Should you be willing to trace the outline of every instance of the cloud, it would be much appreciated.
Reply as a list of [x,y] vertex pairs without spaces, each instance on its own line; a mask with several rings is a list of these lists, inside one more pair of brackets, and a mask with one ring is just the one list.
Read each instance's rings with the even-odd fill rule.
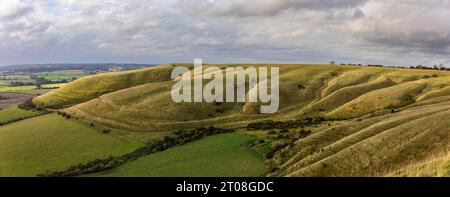
[[360,18],[365,16],[364,12],[360,9],[358,8],[357,8],[354,13],[354,18]]
[[33,7],[23,4],[10,4],[10,7],[8,8],[2,8],[6,10],[2,12],[1,11],[0,20],[3,21],[8,21],[13,20],[18,18],[23,17],[27,15],[33,11]]
[[192,14],[197,14],[207,12],[214,15],[246,17],[251,16],[271,16],[276,15],[288,10],[321,10],[340,9],[352,7],[365,3],[367,0],[284,0],[282,1],[276,0],[212,0],[196,1],[180,0],[182,3],[182,7],[188,12]]
[[443,3],[439,7],[437,1],[432,1],[431,5],[420,3],[414,3],[406,4],[406,1],[394,1],[387,3],[383,3],[372,1],[360,9],[366,10],[363,18],[359,18],[349,22],[347,27],[350,32],[357,37],[375,45],[385,46],[387,48],[405,52],[420,52],[430,54],[435,54],[450,55],[450,21],[447,19],[450,18],[450,10],[448,6],[448,1],[439,1]]
[[114,0],[56,0],[48,1],[42,0],[30,1],[12,0],[0,1],[0,64],[60,62],[134,62],[143,63],[190,62],[193,58],[202,57],[208,62],[304,62],[321,63],[333,60],[340,62],[396,64],[404,65],[415,64],[425,64],[437,61],[448,64],[450,52],[450,5],[449,0],[432,0],[428,1],[414,0],[290,0],[168,0],[161,1],[135,0],[126,1]]

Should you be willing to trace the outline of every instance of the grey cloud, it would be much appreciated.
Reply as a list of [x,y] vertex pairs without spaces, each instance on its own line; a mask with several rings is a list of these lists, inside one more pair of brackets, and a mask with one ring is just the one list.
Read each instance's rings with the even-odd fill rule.
[[360,9],[358,7],[354,12],[354,16],[352,17],[356,18],[360,18],[365,16],[364,12]]
[[13,12],[0,8],[0,16],[6,17],[0,23],[0,64],[17,63],[74,62],[104,62],[116,61],[123,62],[158,63],[189,61],[197,57],[202,57],[207,62],[304,62],[321,63],[333,60],[340,62],[399,64],[407,64],[414,62],[425,64],[437,59],[445,63],[450,63],[448,56],[450,23],[449,7],[440,0],[432,1],[398,0],[394,1],[384,0],[242,0],[168,0],[160,1],[132,0],[128,1],[110,0],[106,3],[95,3],[101,1],[68,1],[60,0],[61,4],[54,5],[46,1],[40,0],[26,5],[30,8],[17,9]]
[[368,0],[282,0],[284,1],[276,0],[244,0],[246,1],[236,0],[196,1],[187,1],[183,0],[182,2],[183,8],[189,12],[195,14],[206,12],[208,12],[214,15],[247,17],[250,16],[271,16],[276,15],[288,10],[299,10],[303,9],[308,10],[325,10],[340,9],[358,6],[365,3]]
[[405,53],[423,53],[433,55],[450,55],[450,21],[447,19],[450,18],[450,9],[447,8],[450,3],[442,1],[440,6],[437,1],[430,1],[430,5],[424,2],[420,2],[409,1],[410,4],[404,4],[408,1],[401,0],[396,2],[383,3],[372,1],[361,9],[366,11],[363,18],[357,17],[356,20],[349,22],[350,26],[346,26],[347,30],[351,32],[356,37],[368,42],[368,45],[384,46],[389,51]]
[[23,17],[27,15],[32,12],[34,11],[33,7],[27,5],[19,4],[9,9],[2,14],[1,12],[0,15],[0,20],[7,21],[14,20],[18,18]]
[[417,51],[430,54],[435,54],[450,55],[450,38],[449,34],[443,36],[438,32],[433,32],[421,31],[419,32],[413,32],[408,35],[400,34],[391,34],[383,32],[375,33],[377,32],[363,35],[364,39],[372,43],[386,46],[392,49],[396,49],[405,52],[415,52]]

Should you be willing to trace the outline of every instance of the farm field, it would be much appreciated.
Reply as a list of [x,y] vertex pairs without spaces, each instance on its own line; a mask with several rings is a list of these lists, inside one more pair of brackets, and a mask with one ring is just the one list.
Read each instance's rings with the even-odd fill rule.
[[73,120],[68,120],[55,114],[48,114],[5,125],[0,127],[0,176],[35,176],[48,170],[61,170],[75,164],[93,159],[122,154],[129,152],[142,145],[141,143],[133,141],[127,138],[105,134],[98,130],[88,125],[82,124]]
[[262,176],[267,173],[267,169],[264,163],[264,159],[263,155],[243,145],[250,140],[254,140],[254,137],[233,133],[228,133],[208,137],[184,145],[180,145],[161,152],[152,154],[127,163],[94,176],[131,176],[184,177],[214,176],[223,177],[249,177]]
[[42,77],[48,80],[54,81],[58,81],[65,80],[71,81],[75,78],[76,79],[84,77],[89,75],[89,74],[82,70],[60,70],[62,71],[43,72],[35,73],[37,76]]
[[37,112],[25,110],[20,109],[16,107],[13,107],[11,108],[0,110],[0,122],[5,122],[7,121],[16,119],[21,118],[31,117],[39,114],[39,112]]
[[0,92],[0,96],[5,98],[1,100],[0,101],[0,109],[4,109],[14,107],[23,102],[26,100],[36,97],[34,95],[24,94],[12,92]]
[[36,86],[34,85],[32,86],[15,86],[11,87],[7,86],[0,86],[0,92],[13,92],[28,91],[36,89]]

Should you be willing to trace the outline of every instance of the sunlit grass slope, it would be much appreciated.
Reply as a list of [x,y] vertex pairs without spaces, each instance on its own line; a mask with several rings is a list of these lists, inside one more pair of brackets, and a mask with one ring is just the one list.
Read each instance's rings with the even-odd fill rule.
[[35,98],[33,102],[43,107],[52,108],[58,108],[70,106],[90,100],[104,94],[131,87],[147,83],[165,81],[170,80],[171,70],[175,67],[168,65],[162,65],[158,67],[153,67],[137,70],[121,72],[117,72],[107,73],[84,77],[73,82],[67,84],[56,90]]
[[450,155],[448,154],[444,154],[446,155],[432,157],[422,162],[414,163],[403,168],[395,172],[388,174],[384,175],[386,176],[390,176],[413,177],[450,177]]
[[73,165],[93,159],[122,154],[129,152],[141,145],[127,139],[105,134],[87,125],[81,124],[71,120],[67,120],[55,114],[46,115],[24,120],[6,125],[0,127],[0,176],[34,176],[49,170],[63,170]]
[[[171,98],[170,92],[175,81],[169,80],[155,81],[97,96],[88,101],[64,110],[68,113],[87,120],[112,127],[136,131],[155,131],[197,127],[202,125],[223,124],[244,125],[250,121],[256,121],[263,118],[278,119],[284,119],[299,118],[305,116],[323,116],[334,119],[344,119],[362,116],[366,114],[386,109],[397,108],[413,103],[417,100],[436,97],[437,92],[442,91],[450,84],[449,72],[426,70],[383,68],[348,66],[319,65],[245,65],[233,65],[234,66],[280,66],[280,102],[279,113],[271,115],[259,115],[260,103],[226,103],[222,104],[210,103],[174,103]],[[65,95],[57,96],[65,91],[88,91],[91,87],[81,88],[74,90],[71,86],[83,86],[82,82],[76,81],[61,88],[62,91],[55,91],[35,99],[35,103],[39,104],[48,97],[57,99],[62,99],[64,103],[77,103]],[[159,69],[166,70],[170,68],[166,66],[158,66],[151,69],[155,72]],[[222,68],[229,65],[216,65]]]
[[448,119],[450,112],[450,100],[426,104],[404,109],[403,111],[374,117],[350,121],[343,124],[320,131],[304,139],[298,140],[291,151],[291,157],[275,175],[288,176],[382,176],[389,175],[416,163],[421,163],[430,159],[434,155],[448,151],[450,136],[450,123]]
[[254,137],[247,136],[234,133],[229,133],[209,137],[183,145],[174,147],[159,153],[152,154],[127,163],[123,165],[104,172],[97,176],[131,176],[184,177],[201,176],[237,177],[260,176],[264,175],[267,171],[263,161],[263,155],[259,155],[256,151],[242,145],[248,141],[254,139]]

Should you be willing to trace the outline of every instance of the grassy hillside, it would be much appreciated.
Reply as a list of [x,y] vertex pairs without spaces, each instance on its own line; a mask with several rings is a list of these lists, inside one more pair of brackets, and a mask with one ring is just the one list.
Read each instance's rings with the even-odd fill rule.
[[[439,91],[449,85],[449,73],[441,71],[347,66],[319,65],[280,65],[280,109],[278,114],[270,115],[259,115],[260,103],[174,103],[171,99],[170,90],[175,82],[171,80],[159,81],[144,84],[106,94],[64,110],[75,116],[97,123],[117,128],[135,131],[157,131],[190,128],[209,125],[238,126],[244,126],[249,122],[264,119],[289,119],[307,116],[323,116],[334,119],[345,119],[357,117],[381,110],[401,107],[424,99],[426,94]],[[83,95],[90,87],[73,90],[72,86],[82,86],[84,82],[76,81],[63,87],[58,91],[44,95],[35,99],[35,103],[40,104],[49,97],[54,98],[48,100],[53,101],[60,99],[64,103],[77,103],[79,99],[71,100],[69,95],[56,96],[66,91],[75,92],[84,91],[78,95]],[[167,66],[158,66],[150,69],[166,71]],[[259,66],[257,65],[232,65],[236,66]],[[222,68],[229,65],[216,65]],[[277,66],[275,65],[259,65],[263,66]],[[430,94],[427,98],[433,98]]]
[[4,122],[20,118],[24,118],[34,116],[39,114],[39,112],[37,112],[25,110],[20,109],[16,107],[12,107],[14,108],[3,109],[5,110],[0,110],[0,122]]
[[127,139],[105,134],[87,125],[81,124],[71,120],[67,120],[55,114],[49,114],[13,123],[0,127],[0,176],[34,176],[49,170],[62,170],[72,165],[92,159],[101,158],[113,155],[123,154],[137,148],[140,144]]
[[444,155],[432,157],[422,162],[416,163],[411,164],[406,167],[399,170],[390,174],[385,174],[385,176],[390,176],[413,177],[449,177],[450,175],[450,155],[446,154]]
[[232,133],[227,133],[209,137],[180,146],[176,146],[165,151],[149,155],[96,175],[99,176],[154,176],[159,177],[163,176],[176,177],[208,176],[231,177],[263,176],[267,171],[263,161],[263,156],[258,154],[256,151],[244,146],[245,143],[255,138],[243,135]]
[[[170,91],[174,82],[167,77],[173,67],[166,65],[136,71],[94,76],[81,79],[68,84],[57,90],[34,99],[35,103],[42,106],[59,108],[69,106],[62,111],[87,121],[109,127],[144,133],[160,132],[194,128],[212,125],[219,127],[244,127],[249,123],[267,120],[286,121],[311,117],[322,117],[329,121],[311,128],[315,131],[307,137],[292,139],[296,142],[276,153],[272,160],[280,169],[272,173],[273,176],[361,176],[408,175],[402,169],[423,169],[415,166],[430,166],[427,161],[433,160],[435,155],[442,155],[448,152],[450,136],[448,118],[450,114],[450,72],[431,70],[327,65],[292,65],[259,65],[260,66],[280,66],[280,105],[279,112],[275,114],[258,114],[260,103],[175,103],[171,100]],[[148,160],[144,159],[132,162],[109,172],[115,176],[131,174],[159,175],[155,167],[150,167],[150,172],[145,171],[144,165],[159,164],[155,156],[151,155]],[[174,161],[172,157],[163,152],[160,156],[168,161]],[[290,128],[292,132],[298,132],[302,128]],[[179,168],[191,165],[185,163],[173,168]],[[259,66],[246,64],[233,66]],[[223,68],[230,65],[215,65]],[[142,170],[134,172],[133,168]],[[143,79],[137,75],[148,77]],[[437,169],[430,167],[426,169]]]
[[33,102],[41,106],[49,108],[58,108],[70,106],[96,98],[101,95],[123,89],[147,83],[158,82],[170,80],[171,71],[174,67],[167,65],[163,65],[156,68],[148,68],[137,70],[121,72],[117,72],[107,73],[84,77],[66,85],[65,85],[59,89],[38,97],[33,100]]
[[450,101],[420,105],[405,109],[400,112],[387,114],[370,118],[364,118],[346,122],[340,125],[328,128],[313,134],[307,138],[301,139],[295,142],[295,146],[289,151],[289,159],[283,164],[281,169],[273,175],[280,176],[382,176],[391,174],[414,163],[422,163],[434,155],[448,152],[450,135],[449,124],[447,119],[450,114]]

